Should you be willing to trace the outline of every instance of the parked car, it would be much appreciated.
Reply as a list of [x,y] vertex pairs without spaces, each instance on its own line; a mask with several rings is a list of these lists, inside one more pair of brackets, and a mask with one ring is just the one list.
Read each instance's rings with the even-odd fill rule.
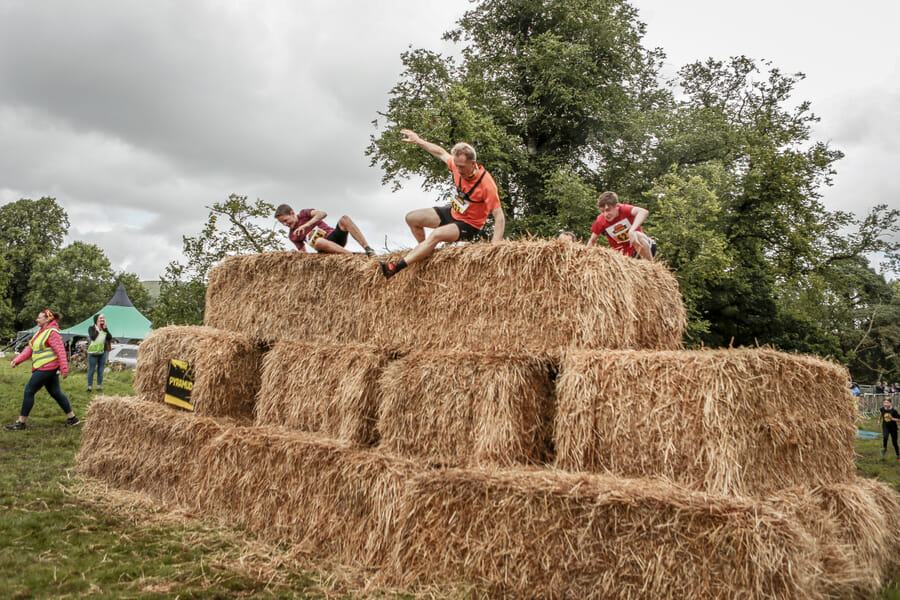
[[138,345],[130,344],[123,344],[113,343],[107,359],[107,363],[120,363],[130,368],[135,368],[137,363],[138,349]]

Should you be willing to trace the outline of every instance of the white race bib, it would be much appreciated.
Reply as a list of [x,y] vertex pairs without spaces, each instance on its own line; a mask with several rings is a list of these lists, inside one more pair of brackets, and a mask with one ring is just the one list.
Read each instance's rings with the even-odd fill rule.
[[607,227],[605,231],[608,236],[620,243],[627,243],[630,239],[628,231],[631,225],[630,221],[626,218]]
[[469,200],[464,200],[458,196],[456,196],[451,199],[451,206],[457,213],[462,214],[467,210],[470,204]]

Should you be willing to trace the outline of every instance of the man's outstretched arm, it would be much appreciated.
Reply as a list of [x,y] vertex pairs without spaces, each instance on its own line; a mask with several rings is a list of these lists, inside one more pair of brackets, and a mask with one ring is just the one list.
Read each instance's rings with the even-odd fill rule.
[[413,131],[408,129],[401,129],[399,132],[405,136],[401,141],[418,145],[443,162],[446,163],[451,156],[445,149],[438,145],[427,141],[423,139]]

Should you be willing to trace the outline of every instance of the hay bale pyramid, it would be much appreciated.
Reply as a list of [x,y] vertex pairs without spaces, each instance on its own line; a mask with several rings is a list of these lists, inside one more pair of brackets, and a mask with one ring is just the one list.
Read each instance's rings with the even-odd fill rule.
[[[869,597],[890,579],[900,551],[900,499],[888,486],[856,477],[853,446],[856,413],[845,368],[824,360],[765,349],[682,350],[685,313],[677,282],[664,265],[629,259],[611,251],[554,241],[522,241],[446,248],[387,282],[375,262],[360,257],[273,253],[228,258],[210,273],[204,327],[169,327],[153,332],[141,346],[135,380],[136,397],[96,397],[88,415],[78,465],[84,473],[118,487],[149,493],[160,502],[223,520],[327,560],[366,569],[374,586],[408,590],[463,587],[498,598],[697,599],[812,599]],[[194,369],[193,413],[162,403],[168,360],[187,360]]]

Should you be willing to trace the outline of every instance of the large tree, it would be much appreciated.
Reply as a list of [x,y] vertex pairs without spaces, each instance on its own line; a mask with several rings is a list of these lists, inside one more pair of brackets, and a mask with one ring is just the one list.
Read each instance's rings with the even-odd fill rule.
[[3,321],[5,327],[17,329],[31,327],[34,316],[22,316],[32,272],[37,262],[52,256],[58,251],[69,228],[68,216],[54,198],[44,197],[38,200],[23,199],[0,206],[0,265],[5,273],[0,278],[0,318],[13,316],[13,322]]
[[508,215],[508,231],[513,237],[526,231],[545,235],[564,227],[572,220],[564,207],[560,211],[560,184],[566,184],[567,199],[580,188],[587,188],[589,196],[605,179],[606,162],[643,144],[646,140],[633,141],[636,116],[669,99],[655,81],[660,54],[646,50],[641,44],[644,28],[629,3],[618,0],[483,0],[461,18],[458,27],[444,36],[462,45],[461,62],[418,48],[402,55],[406,71],[391,93],[382,129],[372,140],[367,152],[384,170],[384,181],[396,183],[413,174],[424,177],[427,189],[449,190],[447,170],[417,149],[400,143],[398,129],[404,126],[447,148],[460,140],[472,143],[498,183]]
[[[803,74],[784,74],[780,70],[745,57],[735,57],[725,61],[709,60],[690,64],[679,71],[681,98],[660,133],[648,172],[669,172],[673,168],[693,170],[700,166],[714,167],[727,176],[714,185],[720,209],[719,228],[727,244],[731,265],[726,275],[709,280],[697,308],[710,326],[701,339],[708,345],[769,343],[787,349],[837,356],[842,352],[828,324],[811,319],[809,313],[792,304],[798,290],[808,290],[835,261],[856,258],[876,250],[895,258],[898,246],[888,240],[897,230],[897,212],[876,206],[862,222],[848,213],[827,210],[821,201],[822,188],[830,183],[840,152],[811,137],[811,125],[818,121],[808,102],[795,102],[792,95]],[[661,229],[679,226],[670,219],[656,222]],[[662,255],[683,250],[661,248]]]
[[105,305],[110,297],[110,289],[115,276],[108,259],[100,248],[94,245],[76,241],[62,249],[56,254],[38,261],[33,268],[23,308],[18,316],[20,320],[33,322],[35,315],[43,309],[50,308],[62,312],[64,316],[62,326],[70,326],[86,318]]
[[284,248],[283,238],[272,226],[275,206],[258,198],[254,203],[248,202],[247,197],[231,194],[226,201],[213,204],[209,209],[208,219],[202,231],[196,236],[185,236],[183,252],[188,261],[183,264],[178,261],[171,262],[161,277],[160,298],[153,311],[152,323],[155,328],[175,324],[202,324],[203,320],[206,286],[209,269],[228,256],[279,250]]

